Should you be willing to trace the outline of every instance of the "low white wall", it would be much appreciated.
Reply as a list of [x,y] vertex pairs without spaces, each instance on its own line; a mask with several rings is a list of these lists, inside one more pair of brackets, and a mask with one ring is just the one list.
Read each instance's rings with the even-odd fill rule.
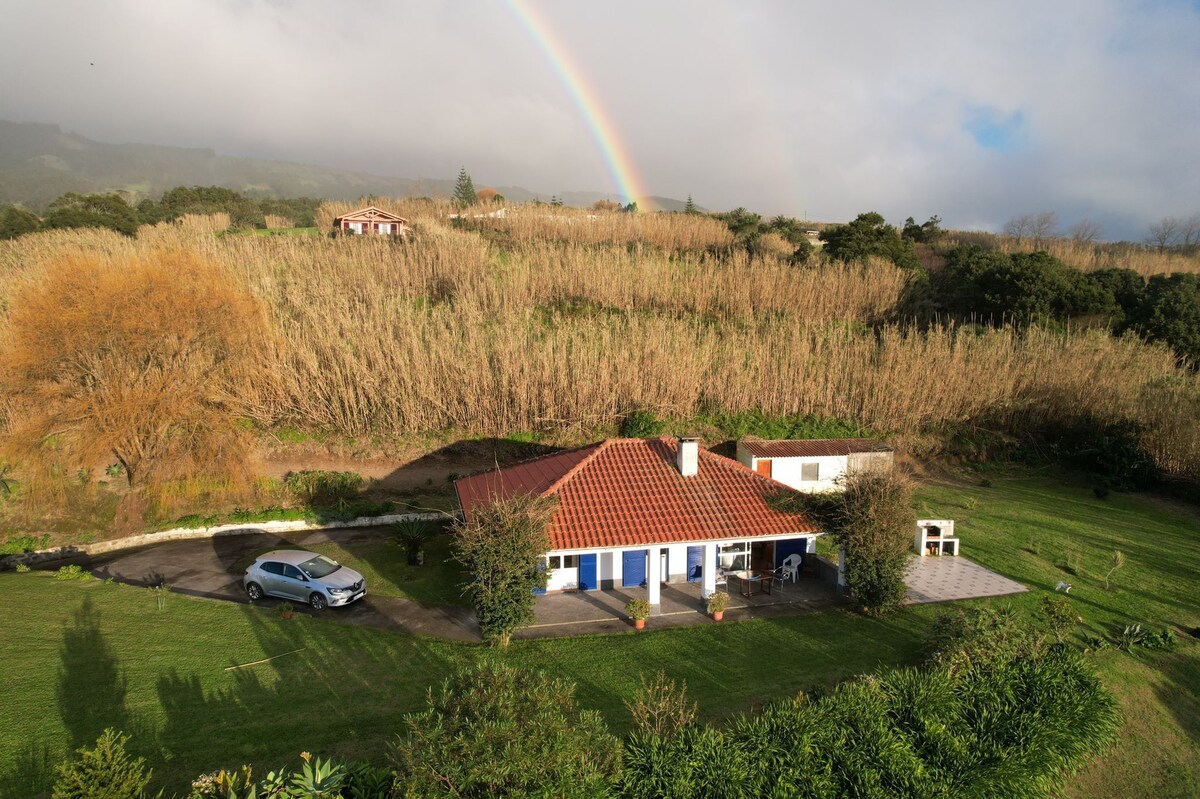
[[432,520],[458,517],[458,513],[407,513],[358,518],[321,524],[301,520],[289,521],[269,521],[260,523],[216,525],[211,527],[179,528],[116,539],[0,557],[0,569],[12,568],[21,563],[38,563],[84,555],[92,556],[127,549],[174,541],[213,538],[223,536],[294,532],[379,526],[409,521]]

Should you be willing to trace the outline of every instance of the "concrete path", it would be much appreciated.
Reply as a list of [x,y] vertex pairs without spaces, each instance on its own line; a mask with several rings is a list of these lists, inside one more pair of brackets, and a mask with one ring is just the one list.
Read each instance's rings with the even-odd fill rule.
[[906,574],[907,587],[905,604],[919,604],[964,599],[1005,595],[1024,592],[1028,590],[1024,585],[989,570],[961,556],[915,557],[908,566]]
[[[623,608],[633,598],[648,598],[645,587],[619,587],[609,590],[562,593],[538,597],[535,623],[519,631],[514,638],[525,639],[629,632],[634,627]],[[842,606],[832,587],[811,576],[804,576],[798,582],[776,585],[771,594],[756,594],[749,598],[741,596],[735,584],[730,591],[730,604],[724,615],[727,621],[797,615],[823,611]],[[716,623],[707,614],[699,583],[673,583],[663,585],[660,591],[660,604],[647,621],[647,629],[658,629]]]

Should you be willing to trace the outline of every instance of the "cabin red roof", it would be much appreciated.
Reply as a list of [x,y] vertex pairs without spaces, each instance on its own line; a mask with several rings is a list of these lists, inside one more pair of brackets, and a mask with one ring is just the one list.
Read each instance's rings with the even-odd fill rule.
[[854,453],[891,452],[892,448],[877,439],[863,438],[791,440],[766,440],[749,436],[739,440],[739,445],[756,457],[764,458],[838,456],[844,456]]
[[666,438],[647,439],[613,439],[456,480],[455,485],[461,507],[468,520],[476,507],[493,499],[523,494],[556,495],[560,500],[549,530],[553,549],[590,549],[744,538],[768,535],[817,532],[803,515],[778,511],[768,503],[768,497],[790,489],[729,459],[700,449],[697,474],[685,478],[676,468],[677,441]]
[[335,218],[335,224],[344,221],[392,221],[407,224],[407,219],[387,211],[378,208],[374,206],[368,206],[368,207],[344,214]]

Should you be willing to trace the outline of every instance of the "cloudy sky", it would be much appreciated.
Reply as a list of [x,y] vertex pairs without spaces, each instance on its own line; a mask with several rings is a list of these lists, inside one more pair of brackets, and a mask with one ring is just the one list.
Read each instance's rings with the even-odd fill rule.
[[1200,211],[1200,2],[1104,0],[819,3],[685,0],[338,2],[267,0],[0,1],[0,118],[50,122],[97,140],[211,147],[224,154],[299,161],[408,177],[450,178],[465,164],[479,185],[518,185],[548,194],[574,190],[620,191],[624,179],[657,196],[692,197],[701,205],[838,220],[874,208],[894,222],[937,214],[954,227],[996,228],[1016,214],[1054,209],[1066,227],[1085,216],[1101,223],[1108,238],[1140,237],[1148,220]]

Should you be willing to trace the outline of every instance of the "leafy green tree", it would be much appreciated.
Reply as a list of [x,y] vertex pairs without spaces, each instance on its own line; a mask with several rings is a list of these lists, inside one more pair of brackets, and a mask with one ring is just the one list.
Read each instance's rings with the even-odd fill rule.
[[151,772],[145,769],[143,758],[133,759],[125,750],[129,736],[112,729],[106,729],[97,741],[94,748],[82,748],[77,751],[78,757],[59,766],[59,776],[53,791],[53,799],[141,799],[145,794],[145,789],[151,778]]
[[36,232],[42,225],[41,219],[35,214],[21,207],[11,204],[0,207],[0,240],[16,238],[27,233]]
[[452,201],[461,208],[476,204],[477,197],[471,176],[467,172],[463,166],[458,176],[456,182],[452,195]]
[[265,227],[264,213],[257,202],[231,189],[217,186],[198,186],[186,187],[180,186],[166,192],[159,201],[160,209],[159,216],[166,220],[174,220],[186,214],[199,214],[228,213],[233,227],[249,229]]
[[824,252],[831,258],[845,262],[862,261],[872,256],[884,258],[904,268],[918,269],[920,265],[911,243],[901,238],[895,227],[887,224],[883,216],[874,212],[862,213],[848,224],[829,227],[821,232],[819,238],[825,243]]
[[698,213],[696,206],[693,201],[692,196],[689,194],[683,211],[685,214],[694,215]]
[[87,228],[92,227],[107,228],[128,236],[136,235],[138,224],[137,212],[118,193],[84,195],[70,192],[59,197],[51,203],[43,223],[47,229]]
[[906,219],[901,235],[902,239],[916,243],[933,244],[945,234],[940,226],[941,220],[939,216],[933,215],[925,222],[918,225],[911,216]]
[[573,684],[502,664],[482,664],[461,672],[428,694],[427,708],[406,718],[407,733],[394,747],[398,796],[424,799],[428,797],[557,797],[586,799],[610,794],[609,786],[620,770],[620,744],[607,729],[599,713],[577,709]]
[[947,266],[930,277],[929,287],[940,312],[962,319],[978,319],[996,324],[1011,320],[1021,324],[1090,316],[1117,316],[1121,310],[1107,279],[1092,279],[1044,252],[1009,254],[972,245],[955,248],[947,254]]
[[469,520],[456,524],[453,551],[456,558],[471,574],[466,590],[475,610],[481,630],[486,640],[506,647],[514,631],[534,620],[535,591],[545,589],[548,577],[540,558],[550,550],[549,527],[555,507],[553,499],[519,495],[514,497],[497,499],[473,509]]
[[1116,304],[1113,315],[1113,326],[1118,331],[1124,329],[1126,320],[1131,320],[1136,314],[1145,294],[1146,280],[1143,276],[1131,269],[1111,268],[1086,273],[1084,278],[1112,294]]
[[1194,369],[1200,367],[1200,275],[1186,273],[1178,273],[1170,275],[1156,275],[1151,277],[1146,287],[1143,300],[1132,322],[1133,328],[1151,340],[1164,342],[1172,348],[1181,359],[1186,359]]

